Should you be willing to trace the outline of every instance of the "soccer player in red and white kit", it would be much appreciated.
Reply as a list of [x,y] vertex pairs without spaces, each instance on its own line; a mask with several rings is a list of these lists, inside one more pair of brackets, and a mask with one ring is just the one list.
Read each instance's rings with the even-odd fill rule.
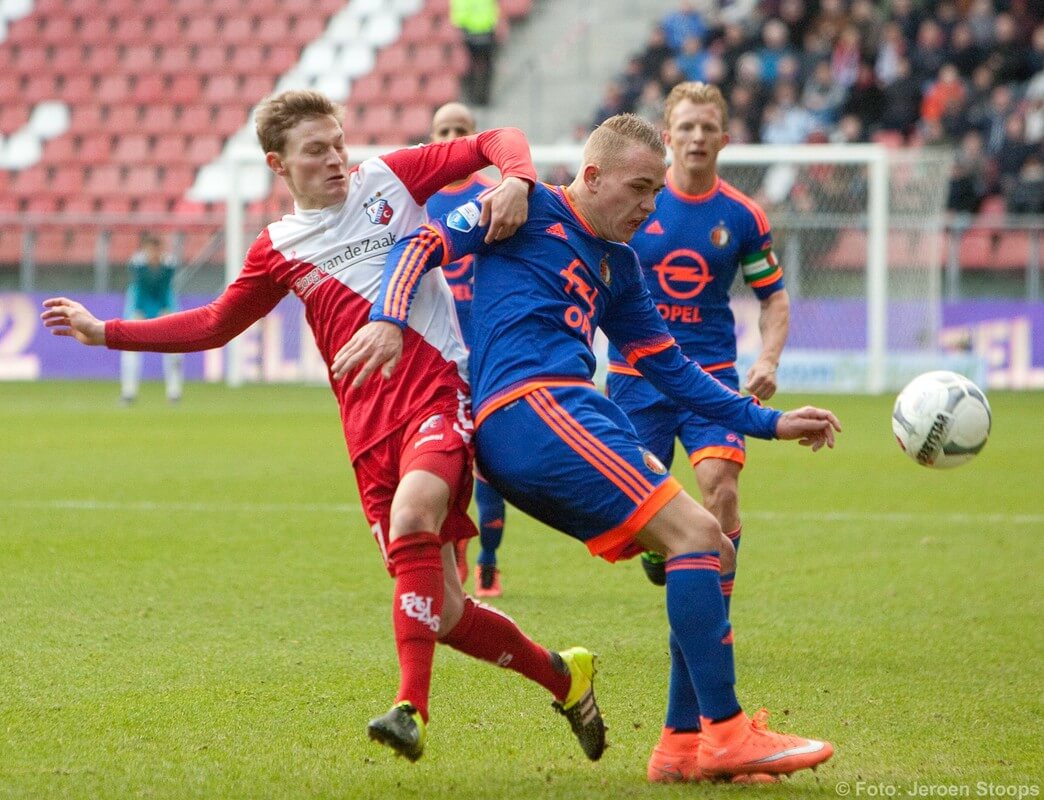
[[[400,685],[394,706],[368,724],[368,735],[414,761],[424,752],[434,645],[437,640],[471,656],[517,671],[551,691],[589,758],[598,759],[604,747],[604,726],[593,695],[594,657],[582,647],[554,653],[529,639],[509,617],[464,595],[454,566],[454,541],[477,533],[466,512],[472,488],[472,430],[465,350],[455,324],[450,293],[442,274],[435,270],[420,289],[398,372],[367,392],[352,388],[349,382],[330,382],[339,402],[344,433],[366,516],[394,582],[393,625],[400,667]],[[54,334],[113,349],[185,352],[221,347],[275,307],[292,290],[302,301],[319,350],[328,366],[356,330],[365,324],[379,289],[385,259],[394,244],[424,221],[424,202],[440,188],[493,163],[504,179],[484,196],[481,215],[490,222],[490,241],[510,236],[524,220],[535,174],[524,135],[516,129],[498,129],[450,141],[401,150],[348,169],[340,108],[318,92],[293,90],[265,99],[256,113],[257,132],[270,169],[284,180],[295,200],[295,212],[269,225],[250,248],[242,272],[213,303],[150,321],[98,320],[82,304],[66,298],[46,299],[42,319]]]

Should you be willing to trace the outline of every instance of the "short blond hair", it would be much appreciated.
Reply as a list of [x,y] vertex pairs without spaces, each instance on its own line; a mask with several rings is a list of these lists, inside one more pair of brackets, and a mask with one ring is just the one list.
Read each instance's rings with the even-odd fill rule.
[[716,106],[721,114],[723,130],[727,128],[729,116],[727,103],[721,91],[717,86],[697,81],[681,82],[674,86],[665,100],[663,121],[666,128],[670,128],[671,116],[675,107],[683,100],[688,100],[694,104],[711,104]]
[[626,113],[610,117],[599,125],[590,135],[584,147],[583,156],[584,164],[596,164],[605,169],[610,169],[616,164],[631,145],[636,144],[643,145],[661,157],[666,157],[666,149],[659,133],[654,126],[641,117],[630,113]]
[[334,117],[339,124],[343,124],[343,108],[321,93],[311,90],[288,90],[265,98],[259,105],[255,117],[256,132],[262,148],[266,153],[273,152],[283,155],[288,132],[303,120],[326,116]]

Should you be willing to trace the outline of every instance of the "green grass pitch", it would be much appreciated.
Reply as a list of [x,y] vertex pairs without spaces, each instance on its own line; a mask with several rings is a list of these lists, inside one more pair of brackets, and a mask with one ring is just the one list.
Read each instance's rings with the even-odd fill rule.
[[[977,460],[950,473],[922,469],[901,454],[890,435],[890,397],[821,397],[845,425],[837,450],[813,454],[795,444],[753,442],[741,485],[745,530],[733,607],[740,698],[750,711],[766,705],[779,729],[831,739],[838,751],[829,764],[772,787],[649,786],[644,779],[645,760],[660,731],[666,687],[667,651],[662,592],[646,582],[637,563],[603,564],[566,537],[510,511],[501,559],[506,595],[496,604],[551,648],[583,643],[601,655],[597,689],[610,729],[610,746],[600,763],[588,763],[544,692],[517,675],[438,649],[428,746],[423,760],[412,765],[365,739],[364,724],[392,701],[397,674],[389,611],[391,588],[358,505],[332,396],[321,388],[189,386],[181,406],[168,408],[158,385],[148,384],[135,407],[120,409],[114,383],[0,384],[0,798],[666,798],[754,793],[768,797],[903,797],[945,790],[965,796],[1040,796],[1044,773],[1041,743],[1044,689],[1044,514],[1040,393],[993,393],[993,437]],[[787,395],[776,404],[791,407],[813,399]],[[675,468],[690,487],[690,470]]]

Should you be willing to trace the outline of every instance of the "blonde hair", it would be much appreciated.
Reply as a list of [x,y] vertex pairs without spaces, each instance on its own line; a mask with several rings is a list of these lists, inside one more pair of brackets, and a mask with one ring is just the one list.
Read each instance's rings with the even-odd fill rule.
[[612,169],[632,144],[643,145],[661,157],[666,157],[666,149],[659,133],[654,126],[644,119],[634,114],[626,113],[610,117],[599,125],[590,135],[584,147],[583,156],[583,164],[596,164],[605,169]]
[[694,104],[713,104],[720,110],[723,130],[727,129],[729,116],[727,103],[721,91],[717,86],[697,81],[681,82],[674,86],[665,100],[663,118],[665,127],[669,129],[673,110],[682,100],[688,100]]
[[321,93],[310,90],[289,90],[265,98],[258,107],[255,118],[256,132],[263,151],[283,154],[288,132],[302,120],[331,115],[341,125],[343,118],[343,108]]

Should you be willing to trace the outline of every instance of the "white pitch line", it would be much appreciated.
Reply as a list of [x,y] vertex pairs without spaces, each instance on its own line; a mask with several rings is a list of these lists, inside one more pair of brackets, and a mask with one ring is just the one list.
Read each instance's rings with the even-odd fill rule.
[[[360,504],[306,503],[210,503],[188,502],[74,500],[0,501],[0,509],[9,508],[90,511],[191,512],[219,513],[224,512],[251,513],[353,513],[361,511]],[[1018,513],[1012,514],[992,512],[980,513],[950,512],[870,512],[848,511],[812,512],[747,511],[742,514],[745,519],[820,522],[853,522],[868,521],[898,524],[942,521],[960,524],[992,524],[1031,525],[1044,524],[1044,513]]]

